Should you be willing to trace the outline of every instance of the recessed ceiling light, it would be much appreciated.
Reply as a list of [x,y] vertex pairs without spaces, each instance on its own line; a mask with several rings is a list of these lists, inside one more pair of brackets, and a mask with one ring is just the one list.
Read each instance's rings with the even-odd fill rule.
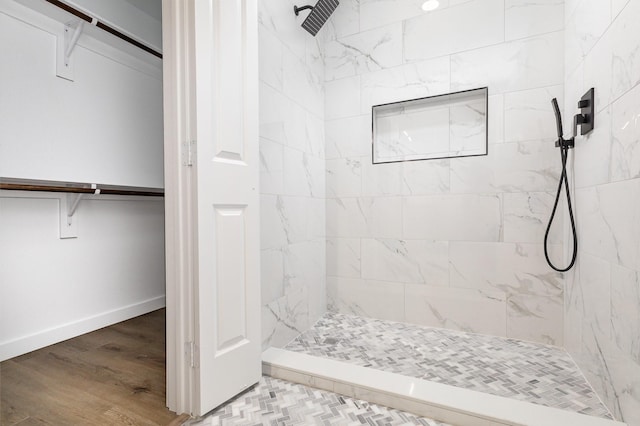
[[425,11],[432,11],[438,8],[439,6],[439,1],[437,0],[426,0],[422,5],[422,9]]

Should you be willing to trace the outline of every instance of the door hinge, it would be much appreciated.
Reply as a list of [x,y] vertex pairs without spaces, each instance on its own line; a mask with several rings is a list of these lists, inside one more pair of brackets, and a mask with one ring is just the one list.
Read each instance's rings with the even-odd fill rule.
[[196,344],[192,341],[186,343],[187,361],[188,361],[191,368],[196,368],[197,366],[197,359],[198,361],[197,353],[198,349]]
[[182,162],[183,166],[192,166],[195,160],[196,150],[196,140],[186,141],[182,142]]

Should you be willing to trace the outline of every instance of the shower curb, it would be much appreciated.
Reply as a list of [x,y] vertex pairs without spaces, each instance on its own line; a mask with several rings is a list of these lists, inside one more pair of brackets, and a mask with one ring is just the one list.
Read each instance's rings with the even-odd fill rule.
[[600,418],[461,388],[351,364],[333,360],[276,348],[270,348],[262,353],[263,374],[273,377],[329,391],[393,408],[459,426],[498,426],[502,425],[523,426],[575,425],[586,426],[626,426],[626,423]]

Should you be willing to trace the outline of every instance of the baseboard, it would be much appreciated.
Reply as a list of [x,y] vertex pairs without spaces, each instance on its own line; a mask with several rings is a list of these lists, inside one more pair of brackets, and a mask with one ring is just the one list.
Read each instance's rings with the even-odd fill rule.
[[553,425],[608,426],[625,426],[625,423],[599,418],[470,390],[333,360],[275,348],[270,348],[262,353],[263,367],[263,374],[273,377],[318,388],[408,412],[443,422],[460,426],[549,426]]
[[137,316],[145,314],[166,306],[165,296],[159,296],[157,297],[85,318],[79,320],[54,327],[29,335],[5,342],[0,342],[0,361],[2,361],[81,335]]

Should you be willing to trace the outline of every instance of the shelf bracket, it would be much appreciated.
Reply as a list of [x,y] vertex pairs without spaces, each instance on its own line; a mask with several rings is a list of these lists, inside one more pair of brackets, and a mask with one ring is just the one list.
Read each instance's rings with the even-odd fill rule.
[[71,197],[69,197],[70,194],[62,194],[59,198],[59,221],[60,239],[64,239],[77,238],[77,222],[72,221],[68,215],[70,205],[73,201]]
[[65,24],[63,34],[57,37],[57,52],[56,75],[59,77],[72,81],[74,80],[73,73],[73,64],[71,60],[71,56],[76,46],[84,28],[84,21],[80,20],[79,20]]
[[[77,238],[77,228],[76,223],[73,219],[73,217],[78,208],[80,203],[86,194],[82,193],[77,194],[67,194],[60,198],[60,239],[73,238]],[[100,194],[100,190],[95,183],[90,186],[94,191],[94,195]]]

